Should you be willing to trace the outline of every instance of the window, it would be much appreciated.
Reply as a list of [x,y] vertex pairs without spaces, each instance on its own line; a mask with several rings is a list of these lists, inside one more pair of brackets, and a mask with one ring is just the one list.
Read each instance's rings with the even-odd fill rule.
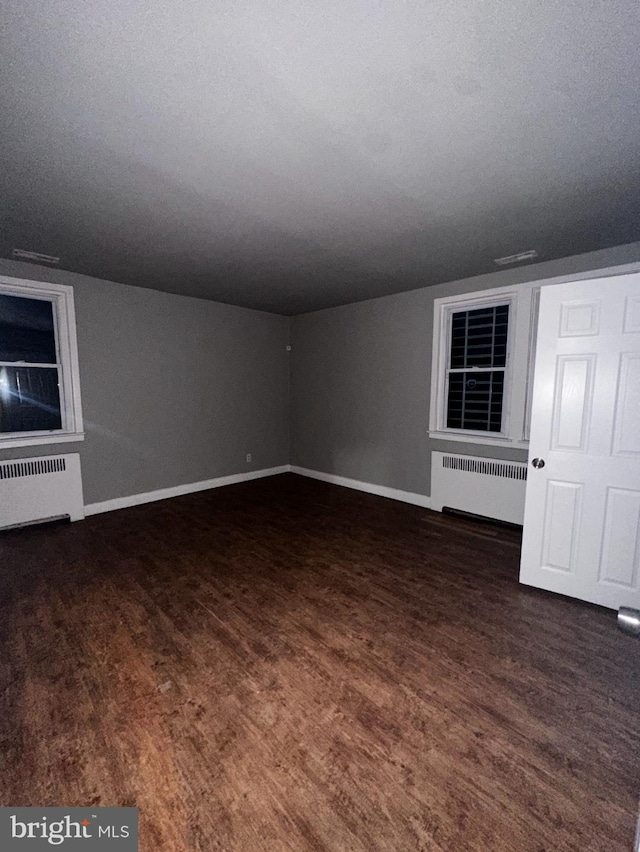
[[538,288],[530,284],[435,300],[430,436],[478,443],[526,446],[528,439],[528,410],[531,394],[530,367],[533,363],[533,348]]
[[471,310],[453,311],[451,315],[450,341],[448,365],[447,418],[447,428],[453,428],[500,433],[502,428],[504,378],[506,366],[509,304],[502,304]]
[[32,445],[60,441],[83,439],[73,298],[73,288],[0,276],[0,447]]

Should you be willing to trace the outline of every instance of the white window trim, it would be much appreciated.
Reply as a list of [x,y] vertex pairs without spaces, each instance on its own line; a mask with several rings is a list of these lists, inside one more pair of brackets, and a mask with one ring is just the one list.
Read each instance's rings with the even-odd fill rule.
[[[502,287],[473,292],[434,300],[433,352],[430,396],[429,437],[449,441],[515,448],[528,448],[537,320],[540,287],[576,281],[615,276],[640,271],[640,263],[634,262]],[[517,319],[512,328],[516,342],[505,381],[509,383],[504,405],[503,430],[501,434],[448,429],[444,426],[445,406],[446,367],[448,356],[448,330],[443,310],[449,306],[464,311],[466,302],[474,307],[503,296],[515,299]],[[526,381],[515,387],[511,381],[511,373],[526,376]]]
[[63,426],[61,430],[15,433],[5,436],[0,433],[0,449],[40,445],[65,442],[80,441],[84,439],[77,344],[73,288],[69,286],[4,276],[0,276],[0,293],[24,298],[39,299],[53,302],[58,362],[61,368],[61,413]]
[[[429,437],[471,443],[516,447],[527,447],[525,408],[528,392],[528,382],[513,382],[513,376],[526,376],[529,362],[529,350],[533,332],[532,325],[532,293],[541,286],[536,283],[492,289],[434,300],[434,327]],[[454,312],[494,306],[509,304],[509,321],[503,403],[502,428],[501,433],[446,428],[446,397],[447,367],[450,343],[451,316]]]

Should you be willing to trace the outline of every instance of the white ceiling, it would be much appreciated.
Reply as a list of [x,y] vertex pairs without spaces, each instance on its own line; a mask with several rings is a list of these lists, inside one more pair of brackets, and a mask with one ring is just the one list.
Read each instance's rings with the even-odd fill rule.
[[640,4],[635,0],[327,0],[321,2],[210,0],[5,0],[2,12],[2,226],[0,254],[7,257],[15,247],[61,256],[61,267],[107,279],[286,313],[295,313],[492,271],[494,258],[535,247],[542,261],[640,239]]

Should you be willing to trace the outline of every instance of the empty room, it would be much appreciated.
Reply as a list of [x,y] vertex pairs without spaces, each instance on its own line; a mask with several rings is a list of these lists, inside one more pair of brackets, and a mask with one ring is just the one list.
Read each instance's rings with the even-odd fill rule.
[[635,852],[640,849],[640,303],[640,10],[636,0],[290,2],[8,0],[3,6],[0,273],[0,849],[94,849],[151,852],[374,852]]

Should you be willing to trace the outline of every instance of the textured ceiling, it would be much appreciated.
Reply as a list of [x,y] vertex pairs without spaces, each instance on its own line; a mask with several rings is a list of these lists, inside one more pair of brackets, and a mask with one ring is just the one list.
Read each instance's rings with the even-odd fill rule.
[[2,11],[2,165],[0,255],[9,257],[14,247],[60,256],[63,268],[107,279],[285,313],[296,313],[492,271],[494,258],[534,247],[543,261],[640,239],[640,4],[635,0],[325,0],[321,2],[237,0],[4,0]]

